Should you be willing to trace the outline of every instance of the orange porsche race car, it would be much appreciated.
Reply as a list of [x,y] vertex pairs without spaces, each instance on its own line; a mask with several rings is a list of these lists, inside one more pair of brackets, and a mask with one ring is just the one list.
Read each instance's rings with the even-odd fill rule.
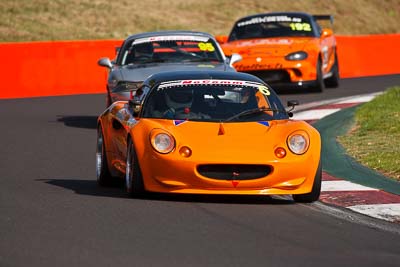
[[329,15],[310,15],[305,13],[291,12],[282,12],[278,13],[268,13],[249,16],[239,19],[235,24],[229,36],[216,36],[218,41],[227,56],[237,52],[242,56],[243,60],[233,65],[237,71],[249,73],[257,76],[275,88],[284,87],[294,87],[309,88],[315,91],[323,91],[324,87],[337,87],[339,83],[339,67],[336,49],[336,41],[331,28],[322,28],[317,21],[328,20],[333,24],[333,17]]
[[[319,132],[307,123],[290,119],[291,112],[286,110],[273,90],[261,80],[252,75],[234,72],[210,71],[176,71],[154,74],[145,80],[132,100],[115,102],[99,116],[96,159],[97,177],[99,185],[105,185],[117,177],[125,178],[127,191],[133,196],[147,192],[210,194],[291,194],[296,201],[311,202],[319,199],[321,183],[321,165],[320,158],[321,142]],[[293,108],[298,102],[289,100],[288,105]]]

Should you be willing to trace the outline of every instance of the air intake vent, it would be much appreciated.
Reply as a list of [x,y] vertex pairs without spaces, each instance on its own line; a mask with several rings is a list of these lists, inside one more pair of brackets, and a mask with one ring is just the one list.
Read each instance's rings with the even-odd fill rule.
[[222,180],[248,180],[261,178],[266,176],[271,173],[272,169],[271,166],[267,165],[228,164],[212,164],[208,165],[198,165],[197,171],[202,175],[208,178]]

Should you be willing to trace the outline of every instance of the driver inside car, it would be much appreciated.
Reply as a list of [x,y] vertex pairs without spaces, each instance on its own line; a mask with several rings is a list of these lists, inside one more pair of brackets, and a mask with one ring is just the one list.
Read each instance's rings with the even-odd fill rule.
[[153,98],[158,100],[153,103],[153,109],[151,113],[155,118],[175,119],[182,120],[203,119],[207,119],[212,118],[208,115],[203,113],[198,110],[200,106],[204,104],[201,100],[196,102],[197,108],[193,105],[195,97],[199,98],[201,96],[195,96],[193,89],[186,87],[178,87],[165,89],[163,92],[159,92],[159,98],[157,97]]
[[141,61],[149,59],[151,59],[153,56],[154,51],[152,43],[148,42],[149,43],[143,43],[135,45],[132,50],[133,50],[134,56],[134,61]]
[[188,88],[171,88],[165,92],[165,102],[168,109],[163,113],[163,117],[168,118],[187,118],[191,111],[193,100],[193,90]]

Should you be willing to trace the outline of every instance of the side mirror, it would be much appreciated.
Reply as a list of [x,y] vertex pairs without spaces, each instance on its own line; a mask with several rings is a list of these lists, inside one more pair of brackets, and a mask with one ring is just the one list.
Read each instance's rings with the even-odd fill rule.
[[136,92],[131,91],[131,96],[129,101],[128,102],[129,107],[134,117],[138,117],[139,114],[142,108],[142,96],[144,92],[142,88],[140,88],[135,91]]
[[111,69],[112,68],[112,64],[109,58],[100,58],[102,59],[98,60],[98,62],[97,62],[99,66],[101,66],[106,67]]
[[238,62],[242,60],[242,56],[240,55],[241,54],[233,53],[230,58],[230,63],[229,61],[230,66],[232,66],[233,68],[233,64]]
[[288,101],[287,102],[287,106],[291,108],[291,109],[287,111],[289,117],[293,117],[292,109],[293,111],[295,107],[295,106],[299,105],[299,101],[297,100],[290,100]]
[[298,105],[299,105],[299,101],[297,100],[291,100],[287,101],[287,106],[289,107],[293,107],[293,108]]
[[228,40],[228,36],[224,35],[218,35],[216,36],[215,37],[215,38],[219,44],[223,44],[227,42]]
[[325,27],[322,31],[322,32],[321,36],[325,38],[328,37],[332,36],[333,34],[333,33],[332,29],[326,28]]

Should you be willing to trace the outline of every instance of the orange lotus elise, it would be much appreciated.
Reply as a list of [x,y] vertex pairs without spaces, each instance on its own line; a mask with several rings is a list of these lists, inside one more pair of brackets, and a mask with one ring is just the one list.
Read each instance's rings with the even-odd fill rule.
[[[319,197],[321,184],[321,163],[320,159],[321,143],[319,132],[306,122],[290,120],[291,112],[285,109],[275,92],[259,78],[245,73],[213,71],[177,71],[155,74],[146,79],[130,101],[116,101],[99,116],[96,159],[98,184],[105,185],[118,177],[125,179],[126,188],[131,197],[147,192],[209,194],[239,194],[254,195],[291,194],[295,201],[306,202],[316,201]],[[293,108],[298,101],[288,101],[288,107]]]
[[[241,55],[243,60],[233,65],[237,71],[249,73],[257,76],[275,88],[285,87],[306,88],[304,90],[323,91],[324,87],[337,87],[339,83],[339,67],[336,49],[336,40],[329,25],[325,25],[317,22],[330,20],[333,24],[333,17],[329,15],[310,15],[306,13],[292,12],[281,12],[279,13],[268,13],[249,16],[239,19],[235,24],[229,36],[216,36],[223,50],[227,56],[237,53]],[[321,24],[327,27],[322,29]]]

